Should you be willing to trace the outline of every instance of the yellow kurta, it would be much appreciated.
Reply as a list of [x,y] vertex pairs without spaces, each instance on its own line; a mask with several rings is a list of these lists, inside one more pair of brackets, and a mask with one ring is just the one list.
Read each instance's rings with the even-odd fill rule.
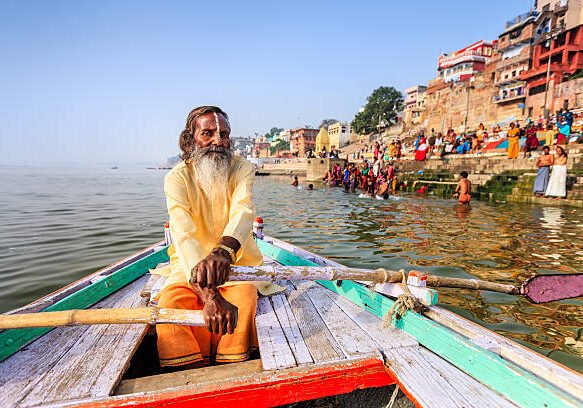
[[210,202],[197,182],[197,174],[193,165],[182,162],[174,167],[166,176],[164,187],[167,200],[170,228],[177,256],[171,256],[171,273],[165,285],[190,281],[192,270],[197,263],[209,254],[223,236],[229,236],[238,240],[241,245],[235,264],[253,266],[262,264],[262,256],[251,234],[255,211],[252,199],[252,191],[254,179],[254,169],[252,164],[239,156],[234,156],[229,179],[227,202]]

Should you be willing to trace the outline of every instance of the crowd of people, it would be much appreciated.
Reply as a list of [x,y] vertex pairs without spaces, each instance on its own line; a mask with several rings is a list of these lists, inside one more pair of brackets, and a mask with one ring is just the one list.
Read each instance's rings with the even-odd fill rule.
[[337,163],[333,165],[323,178],[323,183],[332,186],[342,186],[346,192],[355,192],[360,191],[362,195],[373,197],[387,199],[391,193],[395,191],[397,185],[396,168],[393,162],[393,157],[397,158],[397,150],[382,149],[380,143],[374,144],[373,160],[369,160],[361,155],[360,162],[349,162],[343,168]]
[[419,134],[413,143],[414,159],[422,161],[436,152],[441,157],[452,154],[465,154],[469,153],[480,154],[489,143],[508,140],[507,152],[508,158],[514,159],[519,157],[520,151],[520,139],[524,137],[523,158],[531,157],[531,153],[539,148],[540,143],[538,135],[543,132],[545,137],[544,145],[566,145],[567,143],[579,141],[581,135],[572,133],[574,123],[580,127],[583,123],[583,112],[575,115],[569,109],[557,111],[546,120],[541,117],[535,124],[529,117],[523,127],[518,121],[509,123],[509,127],[504,129],[499,125],[495,125],[489,132],[481,122],[475,132],[464,132],[465,126],[461,124],[459,135],[453,128],[449,128],[445,135],[432,129],[427,137],[424,133]]

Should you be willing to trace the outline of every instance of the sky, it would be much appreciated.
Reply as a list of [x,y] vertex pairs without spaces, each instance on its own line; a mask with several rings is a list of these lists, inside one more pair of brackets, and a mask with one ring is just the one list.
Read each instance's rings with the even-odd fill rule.
[[189,110],[200,105],[219,105],[229,114],[233,136],[252,136],[265,133],[272,127],[291,128],[306,125],[317,126],[325,117],[350,122],[369,94],[378,86],[393,86],[401,91],[414,84],[425,84],[436,75],[438,54],[455,51],[481,39],[494,40],[504,30],[505,22],[529,10],[534,2],[526,0],[472,2],[467,0],[435,1],[227,1],[116,1],[0,0],[0,164],[119,163],[161,163],[178,152],[177,141]]

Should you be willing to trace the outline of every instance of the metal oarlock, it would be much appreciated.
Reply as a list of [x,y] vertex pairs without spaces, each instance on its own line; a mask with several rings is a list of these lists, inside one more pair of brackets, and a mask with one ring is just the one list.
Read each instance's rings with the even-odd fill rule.
[[263,234],[263,221],[262,217],[257,216],[254,221],[253,224],[253,233],[257,239],[263,239],[264,235]]

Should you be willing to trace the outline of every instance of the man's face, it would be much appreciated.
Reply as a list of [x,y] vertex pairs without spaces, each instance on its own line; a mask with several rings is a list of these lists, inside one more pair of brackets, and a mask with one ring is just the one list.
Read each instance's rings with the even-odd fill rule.
[[206,113],[197,118],[195,123],[194,140],[197,148],[205,148],[212,145],[217,146],[222,146],[228,149],[230,148],[230,133],[231,129],[227,120],[221,113]]

